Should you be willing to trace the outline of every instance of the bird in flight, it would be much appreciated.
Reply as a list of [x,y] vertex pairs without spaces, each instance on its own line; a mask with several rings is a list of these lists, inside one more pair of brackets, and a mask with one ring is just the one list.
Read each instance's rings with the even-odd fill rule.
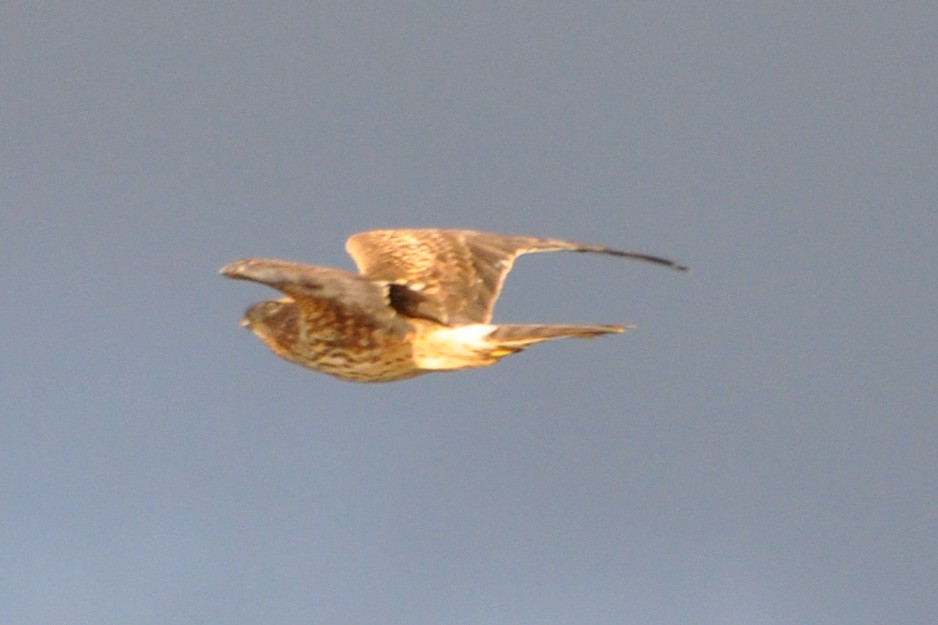
[[631,325],[508,325],[491,323],[494,305],[517,255],[553,251],[591,252],[647,261],[682,271],[688,267],[660,257],[555,239],[503,235],[463,230],[403,229],[364,232],[350,236],[345,245],[361,273],[271,259],[241,259],[221,267],[221,276],[264,284],[284,293],[285,297],[249,306],[241,322],[278,355],[300,365],[350,381],[381,382],[400,380],[431,372],[483,367],[536,343],[559,338],[583,338],[626,331]]

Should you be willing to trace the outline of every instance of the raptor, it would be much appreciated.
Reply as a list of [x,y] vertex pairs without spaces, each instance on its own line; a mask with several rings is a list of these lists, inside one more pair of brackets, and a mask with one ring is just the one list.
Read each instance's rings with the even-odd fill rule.
[[247,309],[242,322],[274,352],[287,360],[312,369],[354,382],[382,382],[400,380],[435,371],[447,371],[488,366],[535,343],[558,338],[586,338],[631,329],[623,325],[508,325],[491,323],[494,305],[515,259],[521,254],[554,251],[590,252],[646,261],[683,271],[687,267],[661,257],[556,239],[484,233],[466,230],[400,229],[364,232],[350,236],[345,245],[361,273],[271,259],[242,259],[223,266],[219,272],[225,277],[262,283],[284,293],[285,297],[256,304]]

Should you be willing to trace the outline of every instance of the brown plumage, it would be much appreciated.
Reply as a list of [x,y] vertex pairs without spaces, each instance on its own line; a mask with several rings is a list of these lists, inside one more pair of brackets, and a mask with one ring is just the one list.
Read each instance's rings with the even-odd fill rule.
[[374,382],[404,379],[433,371],[483,367],[535,343],[556,338],[593,336],[626,331],[626,325],[492,325],[493,307],[516,257],[524,253],[555,251],[593,252],[648,261],[684,271],[686,267],[659,257],[554,239],[502,235],[460,230],[417,229],[413,230],[383,230],[355,234],[345,244],[361,274],[279,260],[245,259],[225,265],[219,272],[228,278],[249,280],[267,285],[287,294],[283,299],[258,303],[248,309],[242,322],[280,356],[295,363],[351,381]]

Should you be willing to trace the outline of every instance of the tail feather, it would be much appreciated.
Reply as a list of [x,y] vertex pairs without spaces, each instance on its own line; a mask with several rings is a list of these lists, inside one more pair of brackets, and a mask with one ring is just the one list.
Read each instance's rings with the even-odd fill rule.
[[566,338],[588,338],[611,333],[621,333],[633,328],[632,326],[614,325],[498,325],[486,338],[496,343],[502,348],[509,351],[517,351],[523,349],[529,345],[553,339]]
[[421,370],[452,370],[487,366],[493,364],[500,358],[523,350],[530,345],[553,339],[566,338],[587,338],[604,334],[619,333],[629,330],[632,326],[612,325],[505,325],[471,324],[452,328],[429,322],[417,325],[418,332],[413,344],[413,356],[416,366]]

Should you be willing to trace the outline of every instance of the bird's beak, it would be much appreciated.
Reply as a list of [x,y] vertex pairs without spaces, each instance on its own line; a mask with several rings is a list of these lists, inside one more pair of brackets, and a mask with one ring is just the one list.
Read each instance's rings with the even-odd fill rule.
[[250,326],[250,320],[245,315],[240,321],[239,326],[242,328],[249,328]]

